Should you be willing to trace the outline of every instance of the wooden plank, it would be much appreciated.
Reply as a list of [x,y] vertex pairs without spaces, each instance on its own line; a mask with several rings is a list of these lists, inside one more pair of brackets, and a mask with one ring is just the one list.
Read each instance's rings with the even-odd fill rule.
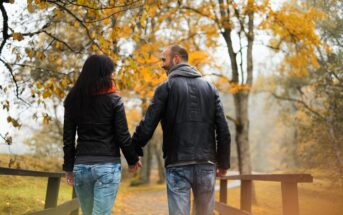
[[252,181],[248,180],[242,180],[241,183],[241,191],[240,206],[241,210],[248,211],[246,212],[251,212],[252,202]]
[[62,178],[49,177],[48,179],[48,183],[46,195],[45,204],[45,209],[49,208],[53,208],[57,206],[58,194],[59,194],[60,180]]
[[219,177],[216,179],[225,180],[247,180],[266,181],[285,182],[313,182],[313,177],[309,174],[254,174],[252,175],[236,175]]
[[282,182],[281,184],[282,194],[283,214],[284,215],[299,215],[298,193],[297,184],[298,183],[290,182]]
[[27,213],[26,215],[65,215],[70,213],[70,212],[75,210],[79,208],[80,206],[79,200],[76,198],[74,199],[66,202],[60,205],[55,208],[51,208],[40,211],[35,212],[31,213]]
[[231,215],[252,215],[251,213],[244,211],[241,210],[227,205],[223,203],[219,202],[216,201],[215,204],[215,210],[219,212],[220,214]]
[[62,172],[48,172],[36,171],[28,170],[16,169],[0,167],[0,175],[6,175],[23,176],[41,177],[63,177],[65,174]]

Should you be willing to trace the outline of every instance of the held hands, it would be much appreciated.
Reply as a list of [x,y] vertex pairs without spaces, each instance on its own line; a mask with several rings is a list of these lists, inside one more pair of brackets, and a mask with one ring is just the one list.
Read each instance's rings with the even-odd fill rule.
[[72,186],[73,186],[74,180],[73,172],[65,172],[65,175],[67,183],[68,184]]
[[142,164],[140,160],[139,160],[135,163],[137,164],[131,165],[129,165],[129,172],[132,173],[136,172],[138,169],[142,167]]
[[219,177],[225,176],[227,172],[227,170],[225,169],[217,168],[216,172],[216,176]]

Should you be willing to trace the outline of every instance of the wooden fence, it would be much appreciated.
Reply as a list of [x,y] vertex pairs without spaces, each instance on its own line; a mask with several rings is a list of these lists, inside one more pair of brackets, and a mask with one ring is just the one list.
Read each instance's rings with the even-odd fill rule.
[[[252,215],[251,211],[252,205],[252,185],[253,181],[281,182],[282,200],[283,215],[299,215],[299,205],[297,183],[309,183],[313,182],[313,177],[308,174],[255,174],[253,175],[242,175],[226,176],[217,178],[220,182],[220,195],[219,202],[215,201],[215,208],[220,214],[239,215]],[[240,209],[232,207],[227,204],[227,190],[228,180],[241,180],[240,193]]]
[[[252,207],[252,185],[253,181],[281,182],[282,199],[283,215],[299,215],[299,205],[297,183],[309,183],[313,182],[313,177],[308,174],[255,174],[253,175],[238,175],[219,177],[216,179],[220,180],[220,193],[219,202],[215,201],[215,208],[220,214],[239,215],[252,215],[251,211]],[[63,177],[65,173],[59,173],[35,171],[16,169],[6,168],[0,167],[0,175],[28,176],[35,177],[48,177],[47,192],[46,190],[45,205],[44,210],[31,213],[27,215],[59,215],[66,214],[77,215],[80,206],[77,198],[75,198],[75,193],[73,189],[72,200],[66,202],[60,205],[57,205],[61,177]],[[227,198],[228,192],[227,190],[228,180],[240,180],[241,184],[240,189],[240,209],[227,205]]]
[[37,177],[47,177],[48,179],[46,195],[45,200],[45,205],[43,210],[35,212],[29,213],[26,215],[58,215],[69,214],[76,215],[78,214],[79,202],[77,198],[75,198],[75,194],[74,189],[72,195],[72,200],[65,202],[61,205],[57,205],[61,177],[64,177],[64,173],[44,172],[39,171],[35,171],[16,169],[6,168],[0,167],[0,175],[26,176]]

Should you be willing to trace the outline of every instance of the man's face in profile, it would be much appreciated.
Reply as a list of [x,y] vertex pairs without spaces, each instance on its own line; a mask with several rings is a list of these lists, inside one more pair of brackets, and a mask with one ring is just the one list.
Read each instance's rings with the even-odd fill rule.
[[161,56],[162,64],[162,68],[166,71],[168,72],[175,64],[174,64],[172,56],[171,57],[171,52],[169,48],[165,49],[162,53],[162,58]]

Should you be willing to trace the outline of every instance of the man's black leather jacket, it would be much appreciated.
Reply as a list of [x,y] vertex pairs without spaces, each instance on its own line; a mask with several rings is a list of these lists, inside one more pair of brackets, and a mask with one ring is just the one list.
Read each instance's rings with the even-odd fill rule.
[[179,64],[172,68],[167,81],[157,87],[153,98],[144,117],[136,129],[132,140],[135,145],[137,152],[142,155],[141,147],[147,144],[160,120],[163,131],[163,152],[166,166],[180,163],[199,162],[205,162],[210,161],[217,164],[218,168],[228,169],[230,166],[230,134],[218,93],[215,87],[207,81],[200,77],[200,75],[194,68],[187,64]]

